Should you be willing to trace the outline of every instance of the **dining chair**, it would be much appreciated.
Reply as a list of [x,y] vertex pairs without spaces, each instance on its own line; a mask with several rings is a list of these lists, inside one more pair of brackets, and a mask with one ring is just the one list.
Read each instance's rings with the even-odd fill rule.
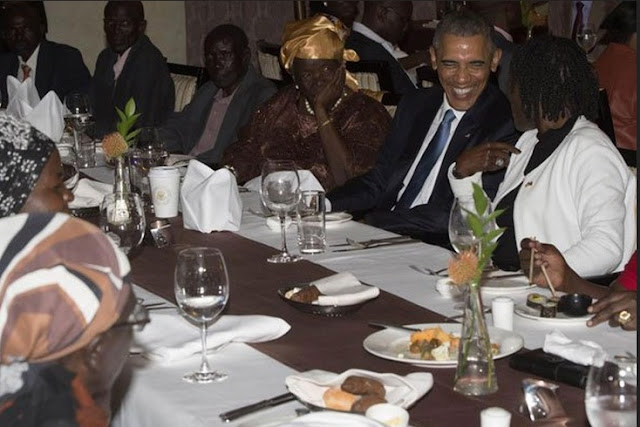
[[258,62],[260,73],[266,78],[270,80],[275,84],[278,89],[292,82],[291,78],[282,65],[279,58],[280,50],[280,45],[268,42],[263,39],[261,39],[256,42],[257,48]]
[[198,88],[207,81],[207,76],[206,69],[202,67],[171,63],[167,63],[175,88],[175,100],[174,111],[179,112],[190,102]]

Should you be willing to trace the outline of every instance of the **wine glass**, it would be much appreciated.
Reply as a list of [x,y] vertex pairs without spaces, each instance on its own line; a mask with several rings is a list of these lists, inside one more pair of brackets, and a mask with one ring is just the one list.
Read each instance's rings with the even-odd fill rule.
[[132,193],[115,192],[105,196],[100,206],[100,227],[116,244],[128,256],[130,252],[141,244],[145,233],[146,222],[142,200],[139,195]]
[[176,300],[181,310],[188,317],[201,325],[202,356],[200,370],[183,376],[184,381],[195,383],[207,383],[225,380],[228,376],[223,373],[210,370],[207,358],[207,324],[216,318],[223,310],[227,303],[229,296],[229,284],[227,271],[223,255],[220,250],[215,248],[198,247],[183,249],[178,253],[174,279],[174,288]]
[[287,160],[267,160],[262,167],[260,195],[263,203],[269,210],[278,216],[280,220],[282,241],[282,249],[280,253],[269,258],[267,261],[273,263],[285,263],[296,262],[302,257],[289,254],[286,243],[286,232],[285,221],[287,213],[297,206],[300,199],[300,182],[295,162]]
[[68,144],[57,144],[57,149],[58,149],[62,165],[63,175],[63,181],[66,188],[73,191],[79,180],[79,174],[76,153],[72,146]]
[[74,142],[76,151],[78,151],[79,145],[79,141],[78,134],[84,132],[91,122],[92,117],[90,101],[88,95],[81,93],[72,93],[65,97],[64,102],[67,112],[65,115],[65,120],[69,121],[74,132]]
[[581,26],[578,30],[576,34],[576,41],[581,48],[588,54],[592,50],[596,44],[597,40],[597,34],[592,24],[586,24]]
[[137,137],[136,148],[143,151],[153,164],[152,166],[164,166],[165,162],[168,157],[168,153],[165,149],[158,129],[154,127],[142,127]]
[[451,245],[457,253],[468,251],[478,253],[480,243],[473,233],[468,221],[468,212],[476,212],[473,198],[470,196],[455,198],[450,213],[448,228],[448,232]]
[[606,361],[599,366],[593,365],[589,371],[585,392],[585,407],[589,423],[593,427],[635,426],[637,410],[637,359],[623,356],[616,356],[613,362]]

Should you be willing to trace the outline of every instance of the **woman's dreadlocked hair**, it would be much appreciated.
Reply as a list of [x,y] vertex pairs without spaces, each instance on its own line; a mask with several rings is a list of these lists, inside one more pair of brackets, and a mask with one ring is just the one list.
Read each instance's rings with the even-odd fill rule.
[[598,82],[596,74],[582,49],[573,40],[547,35],[535,37],[519,48],[513,55],[510,66],[511,85],[519,89],[524,114],[530,119],[534,119],[539,109],[548,120],[558,120],[561,115],[583,115],[590,120],[596,120],[598,112]]

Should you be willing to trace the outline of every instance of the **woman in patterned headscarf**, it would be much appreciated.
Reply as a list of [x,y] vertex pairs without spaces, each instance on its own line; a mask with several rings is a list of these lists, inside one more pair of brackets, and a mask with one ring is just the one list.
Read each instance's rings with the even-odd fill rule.
[[68,203],[74,199],[73,195],[64,184],[62,165],[59,153],[53,141],[27,123],[4,113],[0,113],[0,218],[22,212],[68,212]]
[[[0,426],[40,426],[46,421],[57,426],[108,426],[110,390],[126,359],[132,339],[131,325],[147,319],[136,304],[127,278],[130,268],[127,257],[95,226],[64,214],[19,214],[0,220]],[[138,318],[130,319],[135,305]]]
[[226,150],[223,162],[235,167],[240,183],[259,175],[263,161],[268,158],[294,160],[300,169],[310,170],[327,191],[344,183],[348,179],[366,172],[374,163],[376,156],[390,126],[390,116],[380,103],[357,91],[357,81],[345,71],[345,61],[357,61],[359,56],[353,51],[344,49],[345,28],[341,22],[322,15],[317,15],[311,18],[286,24],[280,56],[285,69],[292,75],[295,84],[282,89],[255,112],[249,125],[242,133],[237,143]]

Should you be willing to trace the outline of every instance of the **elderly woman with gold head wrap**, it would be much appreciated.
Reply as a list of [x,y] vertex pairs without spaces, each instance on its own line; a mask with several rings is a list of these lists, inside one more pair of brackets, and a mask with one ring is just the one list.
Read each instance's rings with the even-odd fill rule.
[[358,56],[353,50],[344,50],[344,41],[347,31],[341,22],[322,15],[318,15],[308,19],[291,22],[285,28],[281,50],[281,60],[285,68],[292,76],[295,84],[282,89],[256,111],[249,126],[242,132],[238,142],[227,149],[223,161],[236,169],[240,183],[259,175],[262,162],[265,158],[294,160],[300,169],[310,169],[327,191],[342,184],[348,179],[366,172],[374,163],[376,156],[389,128],[390,116],[380,103],[357,91],[357,81],[345,71],[345,61],[358,61]]

